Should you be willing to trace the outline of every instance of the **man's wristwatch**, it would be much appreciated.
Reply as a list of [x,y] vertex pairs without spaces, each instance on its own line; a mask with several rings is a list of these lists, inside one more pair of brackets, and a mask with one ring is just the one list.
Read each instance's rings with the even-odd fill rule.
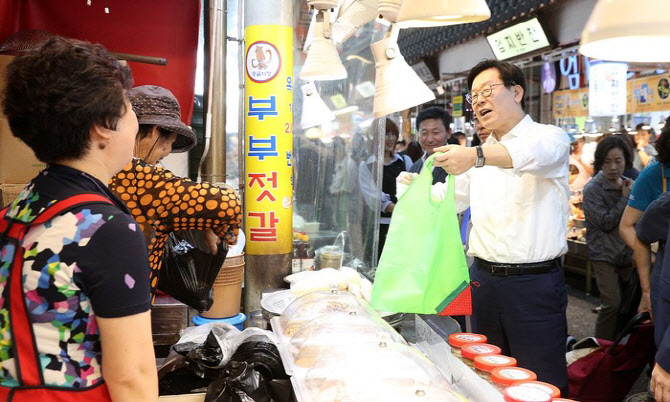
[[476,146],[476,154],[475,167],[478,168],[483,167],[485,164],[485,159],[482,148],[481,146]]

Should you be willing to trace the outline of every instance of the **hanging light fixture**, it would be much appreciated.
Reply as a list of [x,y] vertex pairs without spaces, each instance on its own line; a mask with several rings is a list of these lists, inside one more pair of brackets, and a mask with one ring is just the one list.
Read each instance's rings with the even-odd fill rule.
[[301,128],[306,129],[312,127],[317,126],[335,119],[335,115],[331,111],[320,96],[313,81],[301,86],[301,88],[303,95],[303,102],[301,120]]
[[373,20],[378,16],[378,0],[345,0],[340,8],[336,21],[332,25],[332,35],[333,39],[336,44],[341,44],[357,31],[361,27]]
[[310,8],[320,10],[325,10],[332,9],[336,7],[338,3],[338,0],[307,0],[307,3]]
[[670,46],[670,30],[667,22],[670,11],[670,0],[599,0],[595,6],[582,33],[580,51],[585,56],[604,60],[632,62],[670,62],[670,54],[667,50]]
[[330,16],[328,11],[320,10],[317,15],[314,26],[314,35],[308,50],[306,60],[300,72],[300,78],[306,81],[338,80],[347,78],[347,72],[341,60],[335,44],[332,39],[331,31]]
[[376,73],[375,90],[373,106],[373,114],[376,119],[394,112],[405,110],[435,99],[435,95],[407,63],[401,54],[397,44],[399,28],[393,24],[387,37],[371,45],[371,50],[375,61]]
[[491,14],[485,0],[461,0],[457,1],[451,0],[379,0],[378,13],[386,20],[397,23],[400,28],[421,27],[432,27],[484,21],[490,18]]

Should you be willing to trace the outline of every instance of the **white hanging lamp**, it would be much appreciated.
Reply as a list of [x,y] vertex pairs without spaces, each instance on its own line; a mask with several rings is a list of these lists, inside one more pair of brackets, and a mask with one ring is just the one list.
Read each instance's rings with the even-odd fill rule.
[[408,109],[435,99],[435,95],[407,63],[401,54],[397,45],[398,27],[393,24],[389,36],[372,44],[371,49],[375,61],[376,73],[375,90],[373,106],[373,117],[379,118],[391,113]]
[[386,20],[397,23],[400,28],[421,27],[430,27],[479,22],[489,19],[491,14],[485,0],[379,0],[379,14]]
[[301,120],[301,128],[306,129],[312,127],[317,126],[335,119],[335,115],[333,113],[328,107],[320,96],[313,81],[306,84],[301,86],[303,97]]
[[300,72],[300,78],[306,81],[338,80],[347,78],[347,72],[340,58],[339,54],[331,36],[330,21],[330,17],[328,11],[319,11],[316,17],[314,28],[314,35],[308,50],[305,62]]
[[314,9],[321,10],[325,10],[332,9],[336,7],[338,3],[338,0],[307,0],[307,3],[309,7]]
[[599,0],[595,6],[582,32],[580,51],[584,56],[605,60],[631,62],[670,62],[670,53],[666,50],[670,48],[670,30],[668,26],[668,15],[670,15],[670,0]]
[[338,44],[342,43],[357,31],[356,30],[373,20],[378,16],[378,0],[345,0],[340,8],[336,21],[332,25],[332,36],[335,43]]

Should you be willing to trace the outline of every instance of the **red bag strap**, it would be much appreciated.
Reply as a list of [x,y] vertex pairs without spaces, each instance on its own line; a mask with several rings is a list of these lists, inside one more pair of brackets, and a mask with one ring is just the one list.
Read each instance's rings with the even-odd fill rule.
[[31,222],[9,222],[5,217],[7,209],[0,212],[0,230],[4,236],[8,236],[15,244],[16,248],[8,280],[9,292],[9,302],[10,326],[18,379],[22,386],[39,386],[45,384],[39,361],[35,338],[25,302],[22,280],[23,250],[21,243],[26,232],[29,227],[36,224],[43,224],[59,214],[82,204],[101,203],[114,204],[109,199],[98,194],[80,194],[60,201],[49,207]]

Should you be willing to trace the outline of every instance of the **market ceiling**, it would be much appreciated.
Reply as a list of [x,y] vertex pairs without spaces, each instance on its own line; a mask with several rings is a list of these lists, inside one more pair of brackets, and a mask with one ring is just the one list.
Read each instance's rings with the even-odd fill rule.
[[491,19],[482,22],[432,28],[418,28],[401,30],[398,41],[401,52],[410,63],[426,57],[433,56],[444,49],[482,35],[493,33],[511,24],[516,20],[521,20],[535,14],[546,6],[560,2],[562,0],[486,0],[491,12]]

